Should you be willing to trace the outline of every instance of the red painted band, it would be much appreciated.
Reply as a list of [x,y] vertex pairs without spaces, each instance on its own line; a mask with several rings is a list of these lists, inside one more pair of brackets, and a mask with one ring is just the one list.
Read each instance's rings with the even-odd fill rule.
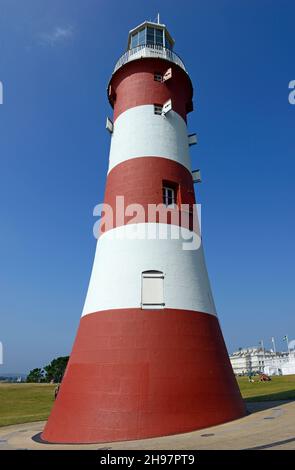
[[86,443],[138,439],[187,432],[240,418],[245,414],[245,408],[230,363],[218,321],[214,315],[195,312],[169,309],[159,310],[123,309],[98,312],[82,317],[66,373],[42,437],[45,441],[61,443]]
[[[193,217],[197,215],[193,213],[193,206],[195,203],[195,197],[192,176],[189,170],[179,163],[166,158],[156,157],[141,157],[127,160],[115,166],[108,175],[107,179],[104,203],[112,208],[112,212],[106,209],[104,212],[104,219],[99,230],[103,233],[110,229],[133,222],[134,217],[136,216],[134,223],[157,223],[161,222],[180,226],[192,229],[193,225]],[[163,203],[163,186],[168,186],[174,188],[177,203],[175,208],[161,208],[161,214],[153,210],[148,211],[148,205],[158,205]],[[124,209],[118,202],[117,196],[123,197]],[[138,213],[135,206],[133,211],[131,205],[134,204],[140,205]],[[126,209],[128,205],[131,211],[126,215]],[[177,210],[182,206],[182,211]]]
[[[193,88],[188,74],[178,66],[168,61],[161,59],[153,59],[149,58],[131,61],[119,69],[112,77],[108,88],[109,98],[110,102],[114,109],[114,122],[119,115],[128,109],[136,106],[152,104],[157,104],[162,105],[171,98],[174,110],[186,121],[186,114],[192,110],[192,104]],[[172,78],[163,83],[154,80],[154,73],[164,74],[168,68],[172,68]]]

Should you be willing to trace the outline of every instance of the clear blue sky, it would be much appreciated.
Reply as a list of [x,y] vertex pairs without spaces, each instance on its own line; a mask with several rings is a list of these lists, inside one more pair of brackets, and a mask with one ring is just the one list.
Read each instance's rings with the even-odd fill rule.
[[126,48],[128,30],[146,19],[153,19],[158,11],[176,41],[175,50],[184,60],[193,82],[195,91],[195,110],[189,117],[189,130],[199,134],[199,145],[192,148],[193,166],[202,168],[203,183],[197,187],[199,201],[202,205],[202,227],[209,273],[222,327],[229,351],[244,346],[256,345],[262,337],[269,348],[271,335],[276,337],[278,349],[283,347],[282,337],[286,334],[295,339],[294,301],[295,281],[294,231],[295,107],[288,103],[288,82],[295,78],[294,51],[294,28],[295,4],[293,0],[223,0],[140,2],[131,0],[108,2],[96,0],[0,0],[0,78],[4,86],[4,104],[0,106],[0,191],[1,213],[0,252],[0,339],[4,346],[5,362],[0,372],[23,372],[46,363],[56,356],[70,353],[87,289],[95,248],[92,211],[95,204],[102,201],[108,160],[109,136],[104,127],[106,115],[111,113],[106,96],[106,86],[115,62]]

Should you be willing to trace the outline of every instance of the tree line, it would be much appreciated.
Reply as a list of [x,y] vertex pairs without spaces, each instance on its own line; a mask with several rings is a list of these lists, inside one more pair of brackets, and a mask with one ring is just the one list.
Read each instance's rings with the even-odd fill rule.
[[69,358],[69,356],[65,356],[63,357],[59,357],[54,359],[47,365],[42,368],[36,368],[31,370],[26,378],[26,382],[35,383],[49,383],[51,382],[56,383],[60,383],[64,374]]

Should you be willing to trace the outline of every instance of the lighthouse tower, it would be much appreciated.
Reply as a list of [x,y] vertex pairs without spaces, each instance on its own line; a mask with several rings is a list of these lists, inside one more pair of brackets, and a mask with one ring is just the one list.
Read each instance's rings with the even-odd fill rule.
[[[107,216],[101,225],[90,283],[77,335],[60,390],[42,436],[47,442],[66,443],[86,443],[138,439],[186,432],[226,422],[244,416],[245,410],[229,360],[216,312],[205,263],[202,244],[188,243],[198,232],[196,220],[194,186],[195,177],[192,171],[189,147],[196,140],[187,131],[187,114],[193,110],[193,90],[191,81],[182,61],[173,50],[174,42],[164,24],[145,22],[129,32],[128,49],[117,63],[108,86],[108,98],[113,110],[113,119],[107,119],[107,127],[111,134],[111,145],[104,203]],[[152,210],[156,205],[167,211],[166,221],[158,211]]]

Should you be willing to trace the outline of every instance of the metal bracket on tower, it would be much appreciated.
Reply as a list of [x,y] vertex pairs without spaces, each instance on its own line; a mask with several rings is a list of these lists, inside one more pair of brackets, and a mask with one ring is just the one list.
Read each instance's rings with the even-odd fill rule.
[[172,103],[171,99],[169,100],[163,104],[162,113],[160,113],[164,116],[172,110]]
[[196,169],[198,170],[192,170],[192,175],[194,184],[195,183],[200,183],[202,182],[201,178],[201,174],[200,169]]
[[164,74],[162,80],[163,83],[172,78],[172,68],[169,68]]
[[111,133],[113,133],[113,130],[114,126],[112,120],[108,117],[107,116],[106,123],[106,129]]
[[188,137],[188,142],[189,146],[191,146],[197,144],[197,134],[195,133],[191,134],[189,134]]
[[114,103],[116,99],[116,94],[111,85],[109,85],[108,90],[108,96],[111,103]]

